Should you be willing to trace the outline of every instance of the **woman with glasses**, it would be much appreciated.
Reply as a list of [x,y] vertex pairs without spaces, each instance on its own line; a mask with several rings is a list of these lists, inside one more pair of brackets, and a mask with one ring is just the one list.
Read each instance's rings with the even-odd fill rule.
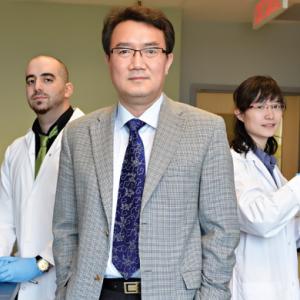
[[299,222],[296,216],[300,207],[300,176],[296,176],[289,181],[284,178],[276,164],[274,156],[278,146],[274,136],[277,129],[280,124],[285,107],[285,103],[280,89],[275,80],[270,77],[256,76],[249,78],[240,84],[234,93],[234,97],[236,122],[234,136],[231,146],[235,175],[235,182],[241,233],[240,242],[236,250],[236,265],[234,269],[232,283],[232,300],[300,300],[298,277],[298,268],[296,243],[299,236]]

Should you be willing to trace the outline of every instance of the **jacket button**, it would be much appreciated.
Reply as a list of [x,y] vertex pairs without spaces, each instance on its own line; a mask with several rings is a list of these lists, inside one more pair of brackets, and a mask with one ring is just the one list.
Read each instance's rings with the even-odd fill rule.
[[94,278],[95,281],[101,281],[102,277],[98,274],[96,274],[96,276]]

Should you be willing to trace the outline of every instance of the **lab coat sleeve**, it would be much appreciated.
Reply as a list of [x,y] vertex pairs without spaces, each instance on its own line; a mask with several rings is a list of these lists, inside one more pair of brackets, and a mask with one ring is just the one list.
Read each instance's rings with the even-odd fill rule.
[[12,184],[10,174],[10,146],[6,151],[4,161],[1,167],[0,192],[0,256],[8,256],[11,254],[16,237],[13,211],[14,211]]
[[248,164],[249,162],[237,159],[233,156],[234,160],[235,184],[238,203],[238,211],[240,222],[241,230],[247,233],[263,237],[271,237],[275,235],[286,226],[287,223],[298,213],[300,206],[300,176],[296,176],[283,186],[276,191],[267,191],[261,182],[261,174],[257,171],[255,174]]
[[295,231],[296,247],[299,248],[300,248],[300,217],[298,213],[297,216],[295,218]]
[[47,247],[40,252],[39,255],[40,256],[46,260],[53,266],[55,265],[54,261],[52,248],[53,242],[53,240],[52,240],[48,243]]
[[[299,250],[300,246],[300,210],[295,217],[295,234],[296,246]],[[300,177],[299,173],[298,176]]]

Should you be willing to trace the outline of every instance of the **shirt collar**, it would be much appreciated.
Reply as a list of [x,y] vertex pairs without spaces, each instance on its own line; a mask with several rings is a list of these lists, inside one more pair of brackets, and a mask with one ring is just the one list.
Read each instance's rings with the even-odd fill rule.
[[[137,119],[139,119],[143,121],[148,125],[156,129],[157,127],[160,109],[161,105],[163,101],[163,94],[161,94],[161,96]],[[116,126],[117,130],[121,129],[128,121],[137,117],[133,116],[119,101],[117,109],[116,122]]]
[[[57,126],[59,132],[63,129],[71,117],[74,111],[74,109],[70,106],[56,121],[49,129],[46,135],[50,135],[49,134],[54,127]],[[40,127],[38,119],[36,118],[32,126],[32,128],[33,132],[37,135],[41,134],[45,135],[45,133],[43,133]]]
[[268,154],[261,149],[260,148],[256,148],[254,151],[255,155],[260,159],[270,172],[272,172],[276,164],[276,158],[273,156]]

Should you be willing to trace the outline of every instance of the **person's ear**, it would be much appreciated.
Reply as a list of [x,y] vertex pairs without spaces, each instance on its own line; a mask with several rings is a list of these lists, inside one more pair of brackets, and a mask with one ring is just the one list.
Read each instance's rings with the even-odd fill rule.
[[71,82],[67,82],[65,85],[65,98],[70,98],[72,96],[74,89],[74,87],[72,83]]
[[239,109],[235,108],[234,111],[234,115],[235,113],[236,118],[242,122],[244,122],[244,115]]
[[167,75],[170,68],[173,62],[174,56],[174,54],[173,53],[169,53],[167,56],[167,62],[165,66],[165,75]]

